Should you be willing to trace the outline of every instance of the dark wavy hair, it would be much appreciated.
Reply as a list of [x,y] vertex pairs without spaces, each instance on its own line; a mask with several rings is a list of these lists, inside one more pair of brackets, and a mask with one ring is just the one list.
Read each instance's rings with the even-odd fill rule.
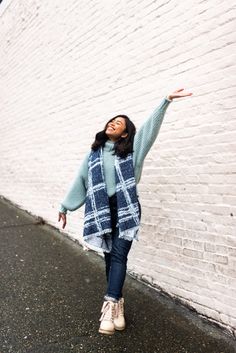
[[132,121],[130,120],[128,116],[120,114],[119,114],[108,121],[105,126],[104,129],[96,134],[95,139],[91,147],[94,151],[98,150],[100,147],[104,147],[105,143],[109,139],[105,132],[108,125],[111,121],[118,117],[121,117],[125,119],[126,127],[125,132],[128,134],[127,137],[122,137],[117,141],[115,142],[114,147],[114,154],[122,158],[126,158],[128,154],[133,152],[133,145],[134,137],[136,132],[136,128]]

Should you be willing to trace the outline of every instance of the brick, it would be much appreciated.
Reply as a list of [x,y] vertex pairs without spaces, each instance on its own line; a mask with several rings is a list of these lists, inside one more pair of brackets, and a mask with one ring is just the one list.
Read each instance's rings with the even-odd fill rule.
[[195,250],[184,248],[183,251],[183,253],[185,256],[201,259],[203,258],[203,252]]
[[189,240],[190,239],[183,239],[183,247],[192,248],[190,249],[199,250],[203,250],[204,248],[204,244],[202,242]]
[[236,248],[229,248],[229,250],[228,251],[230,256],[232,256],[236,257]]
[[216,245],[211,243],[205,243],[204,246],[204,250],[208,252],[213,252],[213,254],[216,250]]
[[228,257],[226,256],[221,255],[217,254],[213,254],[209,252],[205,252],[204,255],[204,259],[207,260],[208,260],[214,263],[227,264],[228,264]]

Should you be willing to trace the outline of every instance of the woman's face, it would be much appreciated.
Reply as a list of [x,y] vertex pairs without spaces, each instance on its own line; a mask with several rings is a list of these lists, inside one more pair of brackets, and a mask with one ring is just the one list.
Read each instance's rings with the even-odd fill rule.
[[108,137],[110,140],[115,142],[121,138],[122,137],[126,137],[128,134],[124,131],[126,131],[126,122],[124,118],[120,117],[116,117],[116,118],[110,121],[107,125],[105,132]]

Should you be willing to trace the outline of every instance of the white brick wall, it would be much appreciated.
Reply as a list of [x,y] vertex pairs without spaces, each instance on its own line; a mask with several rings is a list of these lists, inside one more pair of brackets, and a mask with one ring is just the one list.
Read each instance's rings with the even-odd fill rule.
[[[57,226],[57,210],[77,171],[79,165],[97,132],[110,117],[123,112],[129,115],[138,127],[149,115],[166,94],[177,88],[183,87],[194,93],[193,97],[172,102],[169,108],[157,140],[147,157],[139,189],[141,196],[143,214],[140,241],[132,247],[129,260],[130,273],[179,298],[203,315],[236,333],[236,226],[236,173],[235,84],[235,20],[232,0],[179,2],[174,0],[146,1],[123,0],[119,1],[64,1],[42,2],[38,0],[17,1],[3,0],[0,9],[0,28],[1,126],[0,193],[23,208],[43,217],[50,223]],[[83,208],[68,216],[67,233],[81,241],[83,221]]]

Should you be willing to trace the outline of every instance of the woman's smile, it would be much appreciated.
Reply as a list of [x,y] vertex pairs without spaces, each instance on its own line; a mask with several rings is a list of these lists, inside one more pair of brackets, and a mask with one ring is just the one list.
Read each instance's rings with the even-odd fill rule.
[[111,127],[113,126],[108,126],[107,130],[115,131],[115,128]]
[[105,131],[110,140],[117,141],[123,135],[126,129],[126,126],[125,119],[121,117],[118,117],[109,122]]

